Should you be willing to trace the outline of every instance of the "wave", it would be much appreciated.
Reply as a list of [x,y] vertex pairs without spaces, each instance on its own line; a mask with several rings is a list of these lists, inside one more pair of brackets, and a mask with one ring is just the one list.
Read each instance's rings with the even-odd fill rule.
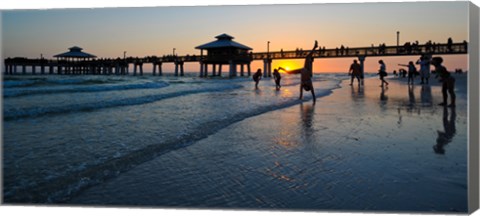
[[112,83],[125,80],[121,79],[113,79],[109,78],[101,77],[103,79],[99,79],[99,77],[92,77],[73,78],[69,78],[61,77],[63,78],[49,77],[6,77],[3,81],[3,87],[6,88],[27,87],[46,86],[51,85],[49,86],[56,85],[58,86],[63,85],[80,85],[97,84],[101,84]]
[[4,88],[22,87],[31,86],[39,82],[35,80],[4,80],[2,84]]
[[[35,107],[31,108],[19,109],[4,110],[3,117],[4,115],[4,121],[15,120],[25,118],[39,117],[44,115],[63,114],[77,112],[92,111],[101,109],[125,106],[139,105],[154,102],[165,99],[188,95],[189,94],[203,93],[210,92],[225,90],[231,90],[236,89],[244,87],[240,85],[227,85],[229,86],[217,87],[208,87],[201,89],[188,90],[176,92],[132,98],[126,98],[100,102],[77,104],[55,107]],[[125,89],[125,86],[120,86],[124,89]],[[158,86],[154,87],[158,89]],[[90,92],[93,89],[89,89]],[[74,92],[78,92],[78,90]]]
[[[25,96],[29,95],[48,94],[66,93],[83,92],[91,92],[110,91],[121,90],[140,89],[144,89],[161,88],[166,87],[170,84],[162,82],[152,82],[148,83],[127,84],[121,85],[99,85],[77,86],[65,86],[49,88],[27,88],[17,89],[19,88],[11,89],[4,89],[3,94],[4,98]],[[94,83],[96,84],[102,81],[86,81],[84,80],[83,84],[90,83]]]
[[[304,101],[292,98],[291,99],[262,106],[234,114],[228,118],[210,120],[189,129],[189,132],[176,137],[169,140],[165,140],[160,143],[153,144],[126,154],[113,156],[105,161],[99,161],[91,165],[83,166],[81,170],[73,171],[66,173],[62,176],[39,182],[24,188],[19,188],[8,191],[4,191],[4,202],[9,203],[62,203],[67,202],[69,198],[89,187],[99,184],[115,177],[129,170],[138,165],[164,154],[174,150],[190,146],[198,141],[216,133],[221,130],[233,124],[255,116],[289,107],[303,103]],[[323,97],[331,94],[335,88],[339,88],[339,82],[333,89],[316,89],[317,94],[317,98]],[[310,100],[311,96],[305,95],[305,100]],[[219,91],[216,88],[203,91]]]

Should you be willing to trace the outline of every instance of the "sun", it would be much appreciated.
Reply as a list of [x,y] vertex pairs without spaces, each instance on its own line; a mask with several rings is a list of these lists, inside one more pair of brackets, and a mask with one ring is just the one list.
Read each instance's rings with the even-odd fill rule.
[[[280,61],[275,61],[272,68],[276,68],[281,67],[288,71],[291,70],[298,69],[296,68],[301,68],[301,65],[302,61],[294,60],[278,60]],[[284,71],[280,71],[281,73],[285,73]]]
[[284,66],[280,66],[285,69],[286,71],[284,71],[282,70],[281,69],[280,73],[286,73],[287,70],[288,71],[289,71],[293,68],[292,67],[287,65],[282,65]]

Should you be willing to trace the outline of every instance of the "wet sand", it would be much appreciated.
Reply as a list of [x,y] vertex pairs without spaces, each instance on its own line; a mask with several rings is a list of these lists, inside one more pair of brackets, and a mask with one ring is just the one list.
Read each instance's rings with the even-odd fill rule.
[[125,206],[193,208],[340,211],[373,210],[384,211],[433,212],[467,212],[467,110],[466,75],[457,76],[457,108],[446,108],[436,105],[442,101],[439,82],[432,79],[432,85],[415,85],[409,89],[406,79],[390,78],[388,88],[379,88],[380,81],[376,78],[366,79],[364,87],[349,86],[349,81],[342,82],[342,88],[336,89],[331,95],[318,99],[315,106],[309,101],[290,107],[255,116],[233,124],[206,138],[186,147],[169,152],[136,167],[102,184],[89,188],[70,200],[69,205]]

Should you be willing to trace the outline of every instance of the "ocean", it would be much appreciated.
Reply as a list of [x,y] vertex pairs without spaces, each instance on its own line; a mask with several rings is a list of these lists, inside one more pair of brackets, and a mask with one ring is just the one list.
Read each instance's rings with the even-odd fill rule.
[[[284,76],[282,80],[283,88],[279,91],[275,90],[273,79],[265,78],[260,82],[258,91],[254,89],[254,84],[250,77],[238,77],[233,79],[219,78],[198,78],[192,73],[184,77],[162,76],[15,76],[3,77],[3,186],[4,201],[8,203],[54,203],[68,200],[71,196],[85,188],[104,182],[144,162],[170,151],[188,146],[215,133],[225,127],[250,117],[300,104],[297,93],[293,94],[293,89],[298,90],[299,76]],[[346,78],[345,74],[323,74],[314,76],[317,97],[328,95],[336,88],[341,80]],[[312,96],[307,92],[304,97],[308,100]]]

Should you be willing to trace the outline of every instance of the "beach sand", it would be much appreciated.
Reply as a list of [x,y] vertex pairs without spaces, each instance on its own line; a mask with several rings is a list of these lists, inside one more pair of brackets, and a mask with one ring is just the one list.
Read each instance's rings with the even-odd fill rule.
[[440,86],[437,80],[431,80],[432,86],[415,84],[413,88],[408,88],[406,79],[389,77],[390,86],[383,89],[379,87],[380,81],[376,78],[365,79],[365,87],[349,86],[349,81],[342,81],[341,87],[329,95],[318,99],[315,106],[308,100],[301,104],[251,117],[230,125],[210,136],[186,147],[171,151],[142,164],[104,183],[87,189],[68,201],[70,205],[165,207],[286,210],[345,211],[367,210],[418,212],[422,211],[451,212],[467,212],[467,75],[457,75],[457,108],[446,108],[437,105],[441,100]]

